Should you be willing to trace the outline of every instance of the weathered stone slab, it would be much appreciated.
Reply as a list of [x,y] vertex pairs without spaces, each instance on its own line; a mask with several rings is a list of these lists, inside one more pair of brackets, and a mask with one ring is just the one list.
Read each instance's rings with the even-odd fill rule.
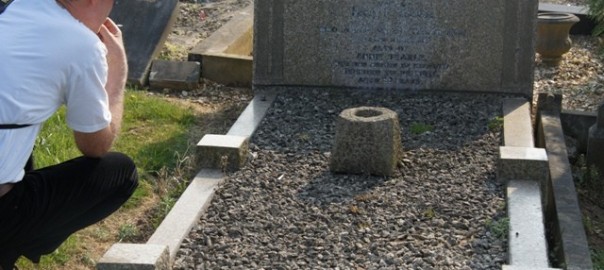
[[268,92],[256,91],[254,97],[245,109],[240,115],[235,123],[230,128],[226,135],[240,136],[245,137],[251,137],[260,124],[267,112],[276,97],[276,93]]
[[290,0],[255,0],[254,85],[258,87],[275,85],[328,86],[380,89],[454,90],[517,93],[532,97],[534,54],[534,37],[538,0],[496,0],[492,1],[442,0],[433,1],[413,0],[378,1],[354,0],[343,1],[323,0],[304,1]]
[[199,61],[202,65],[202,77],[217,82],[228,85],[241,85],[250,86],[252,81],[253,19],[253,4],[235,13],[232,19],[216,31],[209,37],[196,46],[189,52],[188,57],[189,61]]
[[128,83],[139,85],[146,85],[151,64],[152,59],[159,53],[168,34],[169,34],[178,14],[178,0],[130,0],[128,1],[117,1],[110,15],[115,22],[122,25],[121,29],[123,33],[125,47],[128,58],[129,71],[128,76]]
[[554,255],[559,261],[557,265],[563,265],[567,269],[593,269],[591,258],[578,200],[566,147],[562,125],[556,114],[547,112],[540,115],[538,127],[538,146],[545,147],[547,152],[550,176],[545,195],[546,209],[546,219],[552,223],[548,230],[548,239],[552,239],[549,244],[550,247],[558,247],[553,249]]
[[205,212],[211,201],[219,184],[224,180],[225,176],[220,170],[214,170],[202,169],[194,178],[156,230],[146,243],[149,245],[168,245],[169,257],[173,261],[183,241],[189,234],[191,228],[197,224],[201,215]]
[[200,74],[201,68],[199,62],[195,62],[156,60],[153,63],[149,78],[149,88],[156,90],[160,90],[165,88],[181,90],[189,90],[197,88],[199,84]]
[[507,209],[509,219],[508,252],[510,265],[529,267],[533,269],[547,268],[549,266],[542,205],[541,200],[541,190],[539,182],[528,180],[512,180],[508,182],[506,191]]
[[248,137],[228,135],[224,135],[206,134],[197,145],[199,161],[202,168],[220,169],[224,171],[233,171],[237,170],[243,166],[247,160],[248,146]]
[[510,98],[503,101],[504,129],[503,128],[504,138],[504,146],[525,147],[534,147],[533,133],[530,109],[530,104],[525,98]]
[[167,270],[171,269],[170,259],[167,245],[131,244],[119,243],[113,245],[105,254],[97,264],[95,269],[102,270]]
[[379,107],[358,107],[344,110],[340,114],[336,123],[336,133],[330,163],[330,169],[334,172],[359,174],[363,173],[384,176],[389,176],[393,173],[402,150],[401,142],[399,121],[396,113],[388,109]]

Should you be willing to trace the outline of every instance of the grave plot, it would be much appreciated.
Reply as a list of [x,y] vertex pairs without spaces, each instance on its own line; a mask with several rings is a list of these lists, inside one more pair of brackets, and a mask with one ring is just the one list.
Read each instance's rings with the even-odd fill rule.
[[[257,91],[256,101],[268,102],[258,90],[283,90],[258,131],[250,140],[250,158],[248,164],[222,181],[222,177],[198,177],[211,182],[203,187],[203,204],[199,204],[201,219],[179,250],[180,241],[148,241],[152,244],[167,245],[178,269],[207,268],[352,268],[356,267],[388,269],[487,269],[540,268],[566,264],[572,268],[578,262],[570,260],[563,262],[546,258],[545,244],[537,252],[524,243],[526,225],[540,227],[532,240],[543,242],[543,218],[548,227],[557,222],[552,220],[551,205],[545,205],[548,214],[542,218],[539,193],[551,196],[550,191],[541,189],[535,181],[548,176],[539,172],[539,179],[511,179],[532,171],[527,167],[510,173],[507,185],[495,181],[497,155],[522,165],[523,161],[498,147],[502,145],[516,147],[507,143],[508,122],[513,128],[519,123],[506,121],[506,143],[501,142],[502,92],[530,98],[533,92],[533,33],[537,1],[494,1],[487,10],[478,3],[470,7],[458,1],[423,2],[410,0],[389,2],[349,1],[314,1],[309,5],[303,2],[255,0],[254,86]],[[337,116],[342,110],[359,106],[377,106],[394,110],[399,116],[402,133],[402,154],[392,177],[336,174],[329,171]],[[560,257],[588,254],[581,240],[580,218],[567,219],[566,212],[554,213],[566,221],[553,225],[560,227],[565,254],[549,254]],[[522,204],[507,205],[516,215],[505,213],[505,192],[515,198],[530,197],[530,211]],[[365,89],[363,93],[342,92],[332,87]],[[575,196],[574,191],[561,196],[554,191],[556,202]],[[546,150],[534,148],[531,138],[530,152]],[[493,92],[490,96],[467,92]],[[244,134],[226,134],[248,137],[254,129]],[[539,266],[530,262],[540,258]],[[550,161],[550,167],[560,168]],[[570,239],[574,246],[565,245]]]
[[[506,261],[506,219],[503,186],[496,182],[495,176],[498,148],[501,144],[501,123],[494,120],[501,116],[502,95],[456,94],[424,95],[385,93],[379,96],[366,92],[350,94],[346,92],[313,90],[290,92],[279,95],[250,142],[253,159],[239,171],[228,176],[216,193],[211,204],[180,249],[174,267],[178,269],[208,268],[251,269],[267,268],[304,269],[341,267],[348,268],[361,267],[387,269],[499,269]],[[393,176],[388,178],[366,175],[332,174],[329,167],[336,116],[344,109],[357,106],[380,106],[396,111],[400,120],[403,154]]]

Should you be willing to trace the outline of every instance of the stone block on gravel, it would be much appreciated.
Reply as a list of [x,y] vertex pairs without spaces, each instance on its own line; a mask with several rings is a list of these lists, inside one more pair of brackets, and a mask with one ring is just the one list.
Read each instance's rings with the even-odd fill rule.
[[395,169],[402,150],[398,116],[395,112],[385,108],[375,107],[357,107],[343,110],[337,119],[335,139],[331,156],[330,167],[331,171],[341,173],[345,173],[360,174],[364,173],[383,176],[390,176]]
[[161,90],[165,88],[180,90],[189,90],[197,88],[199,84],[200,72],[201,68],[199,62],[174,61],[156,60],[153,63],[149,78],[149,87],[154,90]]
[[249,141],[248,137],[228,135],[222,135],[206,134],[197,145],[198,149],[199,162],[202,168],[219,169],[223,171],[236,171],[244,165],[247,159]]
[[105,254],[97,264],[96,267],[97,270],[166,270],[171,269],[170,258],[168,250],[168,246],[162,245],[136,244],[129,244],[119,243],[113,245]]
[[500,148],[498,170],[497,168],[498,173],[497,177],[499,181],[503,183],[512,180],[529,180],[536,181],[544,185],[549,178],[549,171],[547,154],[544,148],[514,147],[502,146]]

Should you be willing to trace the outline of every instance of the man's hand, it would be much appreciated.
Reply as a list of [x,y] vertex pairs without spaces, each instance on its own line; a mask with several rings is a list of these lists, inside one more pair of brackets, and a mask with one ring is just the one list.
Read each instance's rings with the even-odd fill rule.
[[99,31],[99,36],[107,48],[107,64],[109,64],[109,71],[112,67],[117,68],[127,67],[126,56],[126,52],[124,48],[124,42],[122,38],[122,32],[118,26],[109,18],[104,22]]

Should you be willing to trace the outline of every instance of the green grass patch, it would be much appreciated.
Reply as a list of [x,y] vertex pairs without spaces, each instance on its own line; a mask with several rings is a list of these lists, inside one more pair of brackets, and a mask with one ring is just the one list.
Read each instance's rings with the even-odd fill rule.
[[506,239],[509,231],[509,219],[508,217],[504,217],[497,220],[495,220],[487,222],[487,226],[491,232],[495,237],[499,239]]
[[504,118],[500,116],[493,118],[488,122],[488,130],[490,131],[494,131],[499,130],[503,128]]
[[428,124],[413,122],[410,127],[410,132],[413,134],[417,135],[433,131],[433,126]]
[[[169,174],[180,169],[182,158],[188,152],[192,126],[196,121],[196,117],[192,110],[169,102],[160,98],[148,95],[147,92],[128,90],[125,96],[124,118],[122,125],[122,131],[114,146],[113,151],[123,152],[133,158],[139,173],[140,185],[131,198],[125,205],[125,209],[134,208],[146,197],[155,192],[160,182],[157,178],[161,172]],[[75,144],[72,132],[65,123],[65,109],[62,108],[46,122],[36,142],[34,154],[37,168],[49,166],[77,157],[81,155]],[[76,235],[69,238],[58,250],[48,256],[44,256],[40,264],[34,267],[29,261],[21,259],[17,265],[22,269],[57,269],[67,261],[71,261],[81,247]],[[139,233],[134,225],[127,224],[120,228],[119,235],[114,236],[121,240],[132,238]],[[167,198],[161,207],[165,208],[174,205]],[[166,209],[162,209],[162,213],[167,213]],[[172,189],[166,192],[172,194]]]
[[20,269],[51,269],[55,265],[62,265],[66,263],[72,259],[72,254],[76,252],[79,248],[80,242],[77,235],[72,235],[56,250],[50,254],[42,257],[39,264],[35,265],[28,260],[22,259],[18,261],[17,266]]
[[597,270],[604,270],[604,250],[592,250],[591,255],[592,260],[594,269]]

